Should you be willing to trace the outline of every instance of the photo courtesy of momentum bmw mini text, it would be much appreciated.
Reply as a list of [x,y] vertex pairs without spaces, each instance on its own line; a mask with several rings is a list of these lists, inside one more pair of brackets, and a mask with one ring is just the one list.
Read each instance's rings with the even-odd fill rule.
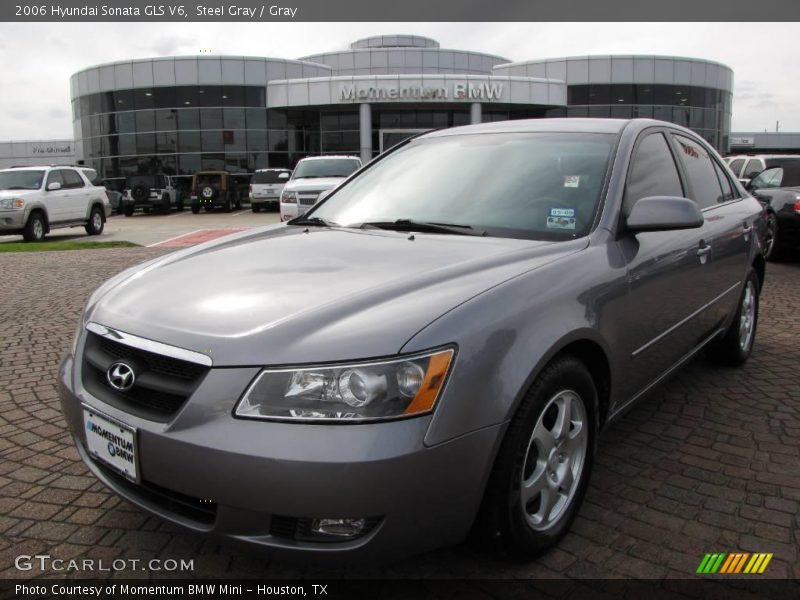
[[415,0],[392,4],[356,0],[117,2],[62,1],[0,5],[4,92],[0,102],[0,598],[455,598],[703,598],[793,600],[800,598],[800,358],[800,124],[800,97],[786,66],[799,62],[800,5],[775,0],[726,6],[723,24],[717,7],[680,0],[671,3],[503,1],[500,6]]

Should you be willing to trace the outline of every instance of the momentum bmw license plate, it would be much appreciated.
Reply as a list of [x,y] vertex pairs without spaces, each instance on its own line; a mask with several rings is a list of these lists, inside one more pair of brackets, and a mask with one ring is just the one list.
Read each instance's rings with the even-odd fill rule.
[[87,405],[83,405],[83,413],[84,427],[86,435],[87,449],[90,455],[117,471],[132,481],[136,481],[138,473],[137,463],[136,432],[135,428],[125,425],[98,412]]

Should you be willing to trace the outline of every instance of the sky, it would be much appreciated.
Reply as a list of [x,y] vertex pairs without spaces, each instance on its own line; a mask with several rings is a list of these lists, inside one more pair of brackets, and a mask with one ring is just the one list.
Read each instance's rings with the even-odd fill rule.
[[[799,23],[343,23],[0,23],[0,140],[23,140],[73,138],[68,78],[74,73],[95,64],[137,58],[199,54],[201,49],[210,49],[212,54],[247,55],[287,58],[344,49],[357,38],[383,34],[415,34],[436,38],[443,48],[480,51],[517,61],[589,54],[658,54],[701,58],[722,62],[734,70],[733,131],[775,131],[777,121],[781,131],[800,131],[800,100],[795,65],[800,64]],[[769,40],[768,45],[754,42]]]

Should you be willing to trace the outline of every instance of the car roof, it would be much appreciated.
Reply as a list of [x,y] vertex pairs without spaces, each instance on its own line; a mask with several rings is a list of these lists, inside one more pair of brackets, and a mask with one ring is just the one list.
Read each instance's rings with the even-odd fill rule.
[[291,172],[292,169],[288,168],[267,168],[263,169],[259,169],[255,170],[256,173],[263,172],[277,171],[278,172]]
[[347,155],[323,155],[319,156],[312,156],[306,157],[297,162],[305,161],[309,161],[327,159],[341,159],[360,160],[359,156]]
[[546,118],[544,119],[531,119],[500,121],[442,129],[423,134],[419,138],[428,138],[479,133],[552,132],[573,132],[618,134],[628,125],[633,122],[648,122],[654,125],[672,125],[667,123],[650,119],[566,118]]

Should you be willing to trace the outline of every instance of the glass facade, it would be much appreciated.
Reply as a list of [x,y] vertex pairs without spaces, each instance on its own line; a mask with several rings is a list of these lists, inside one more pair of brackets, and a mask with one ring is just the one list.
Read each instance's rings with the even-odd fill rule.
[[568,86],[568,117],[638,118],[652,118],[675,123],[694,130],[716,148],[721,149],[727,148],[730,129],[732,94],[719,89],[704,87],[673,84],[586,84]]
[[301,157],[320,152],[320,116],[318,111],[278,111],[266,109],[265,86],[240,86],[202,85],[127,89],[81,96],[73,101],[73,113],[81,134],[85,164],[94,168],[106,179],[123,178],[129,175],[162,173],[188,176],[198,170],[223,169],[236,173],[247,173],[259,168],[293,166]]

